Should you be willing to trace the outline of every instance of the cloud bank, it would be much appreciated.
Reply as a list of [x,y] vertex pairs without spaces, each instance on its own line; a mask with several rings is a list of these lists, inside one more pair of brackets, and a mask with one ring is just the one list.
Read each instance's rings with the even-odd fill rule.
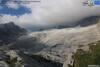
[[93,7],[87,6],[83,6],[83,2],[86,0],[81,1],[83,0],[40,0],[40,3],[30,2],[32,3],[27,4],[23,4],[17,5],[19,4],[14,4],[13,8],[11,4],[10,6],[7,2],[8,7],[11,8],[17,9],[18,7],[23,6],[24,6],[30,9],[31,11],[31,13],[27,14],[27,13],[18,17],[16,16],[7,15],[3,14],[2,18],[0,20],[1,22],[6,23],[10,21],[14,21],[16,24],[21,26],[25,28],[42,28],[46,27],[44,28],[60,25],[64,25],[64,24],[68,25],[76,23],[75,22],[87,17],[92,16],[100,16],[100,6],[91,6]]

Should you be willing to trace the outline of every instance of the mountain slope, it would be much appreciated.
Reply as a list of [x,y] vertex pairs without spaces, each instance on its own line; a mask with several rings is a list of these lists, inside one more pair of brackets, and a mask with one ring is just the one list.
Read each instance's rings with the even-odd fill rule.
[[73,61],[72,64],[74,65],[67,64],[65,62],[63,67],[68,67],[67,65],[69,65],[69,67],[89,67],[90,66],[91,67],[92,66],[96,67],[100,65],[100,59],[99,61],[100,57],[100,41],[95,42],[90,44],[88,44],[89,48],[89,50],[87,51],[81,50],[83,49],[78,49],[76,53],[74,54],[73,55]]
[[56,29],[48,30],[37,32],[33,32],[27,35],[28,36],[23,36],[18,39],[18,40],[14,45],[10,46],[11,49],[15,49],[22,50],[25,54],[30,55],[34,57],[34,56],[38,56],[47,59],[45,60],[49,60],[53,62],[58,62],[62,64],[67,60],[68,60],[68,64],[71,58],[72,53],[75,53],[78,48],[80,48],[80,46],[82,46],[81,49],[83,49],[87,51],[89,47],[88,48],[87,44],[100,40],[100,23],[99,19],[97,22],[97,20],[92,22],[96,23],[95,24],[84,27],[76,27],[72,28]]

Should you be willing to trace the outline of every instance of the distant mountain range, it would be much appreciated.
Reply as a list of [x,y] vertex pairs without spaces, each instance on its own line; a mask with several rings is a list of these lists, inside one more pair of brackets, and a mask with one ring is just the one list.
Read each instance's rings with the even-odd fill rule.
[[88,17],[81,20],[73,23],[71,22],[70,24],[66,24],[67,22],[64,24],[56,25],[48,27],[41,28],[33,27],[29,28],[30,30],[35,31],[40,31],[54,29],[61,29],[66,28],[79,27],[77,26],[84,27],[88,26],[98,23],[98,21],[100,18],[100,16],[91,16],[93,17]]

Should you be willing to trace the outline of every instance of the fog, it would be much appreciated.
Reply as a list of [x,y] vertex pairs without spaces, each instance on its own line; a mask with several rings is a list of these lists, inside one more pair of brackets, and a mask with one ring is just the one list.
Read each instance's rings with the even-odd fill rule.
[[[5,23],[9,21],[13,21],[18,25],[22,26],[22,27],[31,29],[34,28],[34,29],[41,28],[46,28],[53,27],[59,25],[71,25],[76,24],[76,22],[88,17],[93,16],[100,16],[100,6],[91,6],[85,5],[82,3],[86,0],[41,0],[41,2],[37,4],[35,3],[31,3],[27,5],[23,4],[19,4],[26,7],[30,9],[31,11],[30,15],[29,13],[28,15],[27,13],[18,17],[9,15],[3,15],[2,20],[2,22],[6,22]],[[13,7],[10,7],[11,5],[8,7],[11,8]]]

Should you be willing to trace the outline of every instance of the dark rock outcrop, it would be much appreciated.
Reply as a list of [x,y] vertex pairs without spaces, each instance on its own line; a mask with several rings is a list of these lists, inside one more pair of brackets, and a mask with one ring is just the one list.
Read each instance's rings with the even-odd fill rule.
[[11,42],[16,40],[18,37],[23,35],[26,34],[26,30],[22,28],[21,28],[13,23],[14,22],[10,22],[5,24],[0,24],[0,44],[4,43],[5,44],[6,43],[7,44]]

